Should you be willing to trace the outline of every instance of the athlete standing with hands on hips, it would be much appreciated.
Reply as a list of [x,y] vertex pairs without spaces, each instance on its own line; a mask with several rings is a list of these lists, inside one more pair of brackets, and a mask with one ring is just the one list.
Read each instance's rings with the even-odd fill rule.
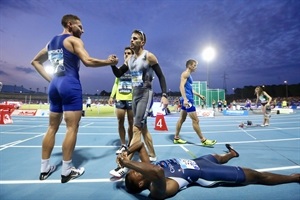
[[[61,23],[63,27],[63,31],[61,34],[54,37],[50,41],[34,58],[31,63],[40,75],[50,83],[48,92],[50,103],[49,124],[48,129],[43,139],[42,146],[42,152],[40,180],[45,180],[55,171],[56,166],[50,165],[50,158],[55,142],[55,136],[58,130],[63,117],[64,117],[66,124],[66,132],[62,147],[62,160],[61,183],[65,183],[82,175],[85,171],[83,167],[76,169],[72,164],[72,156],[76,144],[79,122],[81,118],[83,104],[82,89],[79,77],[80,60],[86,67],[103,67],[109,65],[115,65],[119,62],[115,55],[110,55],[107,59],[103,60],[90,57],[84,46],[83,42],[80,38],[84,31],[80,18],[75,15],[69,14],[62,17]],[[48,58],[55,70],[53,77],[46,72],[42,64],[48,60]]]
[[270,118],[271,108],[270,109],[270,104],[272,100],[272,98],[267,92],[263,91],[262,87],[259,86],[255,88],[255,93],[257,97],[256,100],[256,104],[257,106],[259,100],[261,104],[261,108],[263,115],[263,124],[260,126],[269,126],[270,122],[269,123]]

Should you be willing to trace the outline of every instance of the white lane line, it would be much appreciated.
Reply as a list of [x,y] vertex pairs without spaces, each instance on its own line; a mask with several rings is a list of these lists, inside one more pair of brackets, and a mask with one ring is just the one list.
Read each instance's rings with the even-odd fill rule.
[[194,155],[196,154],[194,154],[189,150],[182,145],[178,145],[183,149],[184,149],[184,151],[188,153],[188,154],[192,156],[192,158],[198,158]]
[[23,140],[19,140],[11,143],[10,145],[6,145],[6,146],[1,145],[1,147],[0,151],[1,151],[7,148],[12,147],[18,144],[28,141],[33,139],[44,135],[44,132],[43,134],[37,135]]
[[[48,184],[52,183],[57,184],[57,183],[61,184],[61,180],[57,179],[58,180],[46,180],[42,181],[38,180],[2,180],[0,181],[0,185],[17,184]],[[73,180],[69,182],[68,183],[68,184],[75,183],[102,183],[115,182],[119,182],[124,180],[123,178],[115,180],[110,179],[106,178],[96,179],[79,179],[81,178]],[[268,172],[275,171],[287,170],[294,169],[300,169],[300,166],[287,166],[285,167],[278,167],[270,168],[256,169],[256,170],[261,172],[268,171]]]
[[79,126],[82,127],[86,127],[95,123],[92,122],[90,123],[89,123],[85,125]]
[[[291,141],[295,141],[300,140],[300,138],[289,138],[285,139],[273,139],[267,140],[243,141],[231,141],[219,142],[214,145],[221,145],[229,143],[230,144],[240,144],[257,143],[261,143],[266,142],[264,143],[270,142],[274,142]],[[92,145],[76,145],[76,148],[115,148],[117,147],[113,145],[107,146],[109,145],[96,145],[98,146]],[[19,145],[17,146],[12,146],[12,148],[41,148],[41,145]],[[178,146],[178,144],[169,144],[165,145],[154,145],[154,147],[171,147]],[[181,146],[195,146],[199,145],[201,146],[203,145],[199,143],[196,143],[192,144],[181,144]],[[61,148],[62,146],[55,145],[54,148]],[[3,147],[1,144],[0,147]]]

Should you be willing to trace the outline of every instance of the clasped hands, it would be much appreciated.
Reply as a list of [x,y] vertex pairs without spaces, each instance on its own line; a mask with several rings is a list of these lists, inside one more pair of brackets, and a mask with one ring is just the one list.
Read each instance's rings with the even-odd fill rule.
[[112,63],[109,65],[117,65],[118,63],[118,59],[116,55],[112,54],[113,55],[109,55],[108,60]]
[[128,152],[126,151],[121,152],[123,153],[118,154],[116,161],[119,167],[124,167],[124,162],[130,160],[128,157]]

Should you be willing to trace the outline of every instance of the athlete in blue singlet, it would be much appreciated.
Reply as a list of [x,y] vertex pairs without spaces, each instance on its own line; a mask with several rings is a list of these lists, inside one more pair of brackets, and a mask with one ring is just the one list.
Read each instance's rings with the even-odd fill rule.
[[186,62],[186,67],[185,71],[183,71],[181,75],[180,88],[181,96],[180,101],[182,106],[180,114],[180,117],[177,122],[175,134],[173,142],[176,144],[185,144],[187,141],[184,140],[179,137],[179,133],[181,129],[182,125],[186,119],[186,118],[188,114],[192,121],[193,128],[197,134],[200,139],[201,143],[205,146],[213,146],[216,142],[216,140],[209,140],[204,137],[200,128],[199,123],[199,119],[196,112],[196,108],[194,104],[194,94],[203,100],[205,100],[205,97],[196,92],[192,87],[193,81],[191,74],[191,73],[196,71],[197,65],[197,61],[192,59],[191,59]]
[[[125,185],[129,193],[139,193],[144,190],[148,189],[150,192],[150,197],[154,199],[165,199],[173,196],[182,189],[191,184],[197,184],[204,187],[217,186],[217,183],[222,184],[226,183],[243,185],[250,184],[272,185],[295,182],[300,182],[300,174],[283,175],[266,172],[260,172],[247,168],[235,166],[222,165],[233,158],[239,156],[238,152],[233,149],[230,144],[225,144],[228,151],[226,154],[218,155],[220,154],[205,155],[195,159],[182,159],[176,158],[163,160],[155,163],[150,163],[145,147],[142,142],[139,142],[134,144],[125,152],[119,155],[117,160],[120,165],[131,169],[125,178]],[[128,157],[128,155],[132,154],[137,151],[142,162],[131,161]]]
[[[45,180],[54,172],[56,168],[54,165],[50,165],[50,158],[55,142],[55,136],[58,130],[63,116],[66,123],[66,135],[62,147],[63,160],[62,163],[61,182],[65,183],[80,176],[85,172],[83,167],[76,169],[72,163],[72,156],[76,143],[79,123],[82,113],[82,90],[79,78],[79,72],[80,60],[86,67],[101,67],[118,63],[118,60],[115,55],[110,55],[105,61],[90,57],[87,51],[85,50],[83,42],[80,38],[83,32],[83,27],[79,18],[74,15],[64,15],[61,21],[63,28],[63,33],[54,37],[35,57],[31,63],[40,75],[50,83],[48,92],[50,103],[49,126],[47,131],[43,139],[42,148],[42,154],[40,180]],[[48,58],[54,70],[54,75],[50,76],[44,69],[43,64]]]
[[[149,112],[152,105],[153,96],[152,83],[155,72],[159,80],[161,88],[162,94],[161,102],[164,106],[168,105],[167,93],[167,88],[165,78],[163,73],[158,63],[156,56],[152,53],[144,49],[144,46],[146,42],[146,35],[142,31],[138,30],[134,30],[131,35],[130,46],[134,53],[133,55],[126,60],[124,64],[119,68],[112,66],[113,73],[117,77],[119,77],[129,70],[131,74],[132,78],[133,94],[132,107],[134,116],[133,137],[131,142],[134,143],[141,140],[141,136],[143,136],[146,145],[148,149],[150,158],[152,161],[156,161],[156,156],[153,145],[152,137],[148,130],[147,123],[147,117]],[[112,176],[120,177],[124,175],[128,170],[125,168],[119,168],[109,171]]]

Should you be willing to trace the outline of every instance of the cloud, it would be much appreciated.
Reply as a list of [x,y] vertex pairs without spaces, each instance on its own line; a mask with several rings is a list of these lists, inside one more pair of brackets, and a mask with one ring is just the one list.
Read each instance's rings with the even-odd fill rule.
[[25,72],[26,74],[35,73],[37,72],[31,67],[25,67],[17,66],[14,68],[18,71]]
[[[43,1],[33,0],[25,0],[27,1],[19,0],[2,0],[1,3],[1,10],[2,14],[6,16],[10,17],[14,16],[11,13],[16,11],[25,13],[34,14],[40,14],[44,15],[44,13],[47,13],[47,7],[44,3]],[[55,0],[52,0],[53,5],[57,5],[56,4]]]
[[0,70],[0,75],[8,76],[9,74],[2,70]]

